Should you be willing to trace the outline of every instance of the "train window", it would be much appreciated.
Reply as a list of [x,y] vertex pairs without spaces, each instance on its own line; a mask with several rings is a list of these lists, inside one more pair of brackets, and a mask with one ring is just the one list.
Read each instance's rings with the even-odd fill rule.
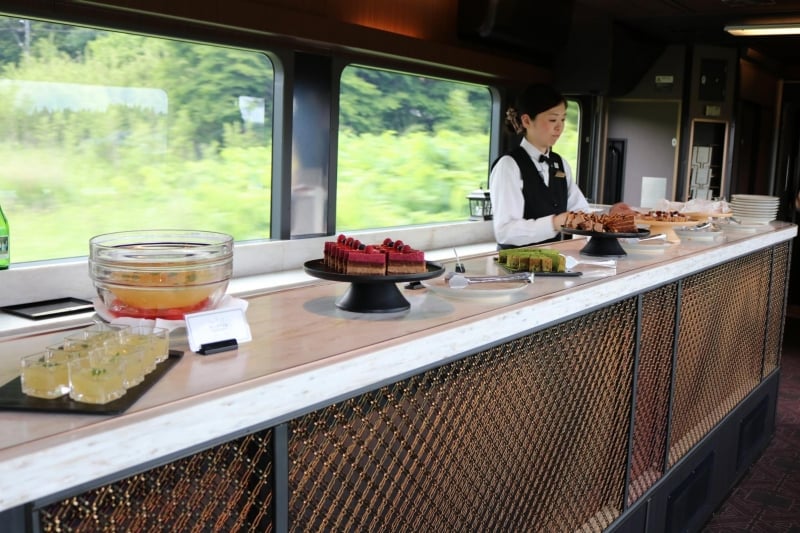
[[266,55],[246,50],[24,19],[0,16],[0,152],[3,163],[0,175],[0,202],[12,228],[12,260],[20,262],[88,255],[89,237],[100,233],[145,228],[187,228],[226,232],[241,240],[269,238],[270,216],[273,65]]
[[580,134],[580,127],[581,113],[580,102],[576,100],[568,99],[567,104],[567,116],[565,126],[559,141],[553,146],[553,150],[560,155],[568,162],[572,171],[574,180],[577,181],[579,169],[578,160],[579,162]]
[[467,194],[486,185],[489,167],[492,100],[488,87],[357,66],[349,66],[342,72],[339,117],[336,225],[337,231],[401,226],[463,220],[469,218]]

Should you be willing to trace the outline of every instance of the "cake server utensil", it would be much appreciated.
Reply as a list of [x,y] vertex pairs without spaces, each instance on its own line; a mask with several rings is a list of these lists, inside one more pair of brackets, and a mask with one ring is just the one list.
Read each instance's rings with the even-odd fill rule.
[[636,239],[635,243],[636,242],[641,242],[651,240],[658,240],[656,239],[666,240],[666,234],[662,233],[656,233],[658,234],[653,234],[649,236]]
[[461,262],[457,252],[455,248],[453,248],[454,253],[456,260],[455,268],[455,272],[464,273],[466,270],[464,266]]
[[519,273],[502,276],[467,276],[455,273],[451,275],[445,276],[450,288],[457,289],[465,288],[471,284],[482,283],[505,282],[524,281],[531,282],[531,272],[521,272]]
[[569,271],[574,267],[580,264],[587,265],[591,265],[614,268],[616,267],[616,260],[612,259],[608,260],[598,260],[594,261],[590,260],[580,260],[570,256],[565,255],[566,261],[566,266]]

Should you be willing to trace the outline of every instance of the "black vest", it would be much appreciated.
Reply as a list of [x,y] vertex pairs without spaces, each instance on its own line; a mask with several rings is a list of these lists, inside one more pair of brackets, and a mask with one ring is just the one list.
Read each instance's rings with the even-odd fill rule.
[[[550,151],[550,165],[551,169],[549,181],[549,186],[545,184],[543,177],[538,170],[530,156],[522,146],[518,146],[508,154],[515,160],[520,170],[523,186],[522,190],[524,201],[523,219],[536,219],[544,216],[555,215],[567,211],[568,190],[566,177],[556,177],[552,168],[556,163],[558,169],[564,173],[563,161],[559,155]],[[557,241],[561,240],[561,235],[551,239],[531,244],[538,244]],[[500,244],[500,248],[514,248],[518,246]]]

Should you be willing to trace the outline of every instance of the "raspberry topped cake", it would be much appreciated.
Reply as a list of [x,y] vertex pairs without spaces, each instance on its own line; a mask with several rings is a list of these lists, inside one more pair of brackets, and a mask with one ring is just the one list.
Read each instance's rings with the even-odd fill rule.
[[386,272],[386,255],[372,245],[368,245],[360,244],[358,249],[349,251],[344,267],[344,274],[361,275],[384,275]]
[[387,238],[380,244],[365,244],[357,239],[340,234],[335,241],[325,241],[323,262],[326,267],[336,272],[353,275],[389,275],[422,273],[427,271],[424,252],[415,249],[399,240],[394,240]]
[[339,235],[336,241],[327,241],[324,245],[324,252],[323,261],[326,267],[339,272],[344,272],[343,264],[346,265],[347,256],[352,250],[358,248],[359,243],[351,237],[349,238],[344,235]]
[[385,239],[383,244],[385,248],[387,256],[387,269],[386,273],[390,275],[399,274],[409,274],[426,272],[427,269],[424,257],[424,252],[417,250],[399,240],[392,242],[391,239]]

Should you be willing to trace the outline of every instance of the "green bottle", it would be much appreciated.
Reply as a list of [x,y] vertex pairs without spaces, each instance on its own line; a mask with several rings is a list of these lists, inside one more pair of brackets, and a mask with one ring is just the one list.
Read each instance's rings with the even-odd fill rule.
[[8,268],[10,263],[10,234],[8,221],[0,205],[0,270]]

